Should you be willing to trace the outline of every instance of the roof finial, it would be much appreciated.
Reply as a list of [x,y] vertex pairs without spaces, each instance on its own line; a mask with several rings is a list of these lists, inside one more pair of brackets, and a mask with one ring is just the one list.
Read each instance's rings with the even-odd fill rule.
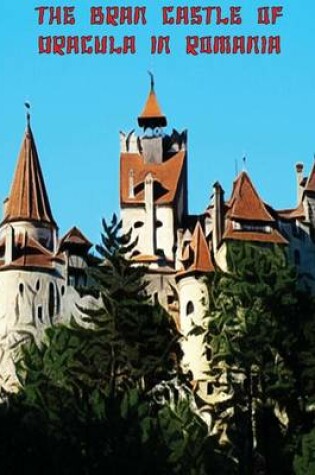
[[26,117],[27,125],[27,129],[30,129],[30,112],[31,106],[29,102],[25,102],[24,104],[26,109]]
[[247,157],[246,153],[244,153],[242,158],[243,164],[243,171],[247,171],[246,163]]
[[150,76],[150,86],[151,92],[154,92],[154,76],[152,72],[150,71],[148,71],[148,73]]

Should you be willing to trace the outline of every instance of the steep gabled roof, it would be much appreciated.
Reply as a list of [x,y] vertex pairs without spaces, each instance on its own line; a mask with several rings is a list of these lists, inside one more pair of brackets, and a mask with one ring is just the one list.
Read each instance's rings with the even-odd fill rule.
[[91,248],[92,247],[92,243],[88,240],[78,228],[74,226],[66,233],[60,241],[59,246],[59,250],[61,250],[65,248],[74,246],[77,247],[82,247],[86,249],[87,250]]
[[182,271],[181,271],[176,275],[179,277],[185,274],[193,272],[208,273],[214,271],[214,266],[206,239],[201,226],[199,222],[197,222],[191,241],[186,248],[184,252],[183,258],[183,262],[188,261],[188,266],[186,263],[186,268]]
[[234,183],[232,195],[228,203],[229,208],[227,215],[230,219],[234,219],[254,221],[274,222],[275,220],[268,211],[265,205],[259,196],[250,179],[246,172],[242,172],[238,177]]
[[[122,153],[120,160],[120,198],[121,204],[139,204],[144,203],[144,182],[147,175],[151,172],[154,182],[161,184],[161,192],[155,200],[156,204],[169,204],[174,201],[185,161],[185,151],[180,151],[166,161],[158,164],[154,163],[145,163],[143,158],[140,154],[134,153]],[[134,185],[134,197],[129,197],[129,184],[130,171],[133,175]]]
[[209,272],[214,271],[214,267],[213,263],[211,259],[209,248],[203,231],[199,222],[197,222],[192,238],[191,244],[190,245],[194,252],[194,261],[192,266],[193,270],[204,272]]
[[7,203],[3,222],[10,222],[23,220],[30,221],[44,222],[55,225],[55,222],[53,218],[48,197],[33,135],[30,126],[28,125],[22,144],[12,184],[9,198]]

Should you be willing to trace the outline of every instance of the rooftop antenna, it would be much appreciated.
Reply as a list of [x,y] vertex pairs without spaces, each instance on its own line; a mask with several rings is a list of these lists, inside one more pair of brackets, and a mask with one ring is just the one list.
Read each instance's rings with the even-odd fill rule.
[[148,73],[150,77],[150,84],[151,92],[154,92],[154,76],[152,72],[150,71],[148,71]]
[[244,153],[242,158],[243,164],[243,171],[247,171],[246,163],[247,159],[246,153]]
[[24,105],[26,109],[26,114],[27,128],[30,129],[30,112],[31,106],[29,102],[27,100],[24,104]]

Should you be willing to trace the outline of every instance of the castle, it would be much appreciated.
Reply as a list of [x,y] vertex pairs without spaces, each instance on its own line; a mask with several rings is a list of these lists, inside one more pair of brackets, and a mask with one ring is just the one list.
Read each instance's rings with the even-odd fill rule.
[[[289,258],[297,268],[304,284],[313,288],[315,280],[315,164],[308,177],[304,177],[302,164],[296,165],[297,205],[294,209],[276,210],[262,201],[247,173],[243,171],[235,179],[231,196],[227,201],[219,182],[214,183],[212,201],[201,215],[189,215],[188,208],[187,168],[187,132],[172,131],[171,136],[164,133],[163,128],[167,126],[167,117],[162,113],[155,91],[152,76],[151,87],[143,110],[138,119],[138,126],[144,130],[142,136],[120,133],[120,201],[123,232],[132,229],[132,236],[138,241],[129,258],[136,265],[144,265],[147,270],[148,289],[153,301],[159,301],[175,319],[183,337],[183,367],[191,372],[196,383],[196,391],[207,400],[207,357],[202,344],[202,336],[189,335],[192,325],[201,323],[208,305],[208,292],[204,276],[217,268],[227,270],[227,248],[230,241],[250,241],[264,245],[277,244],[285,248]],[[80,319],[79,305],[98,305],[92,297],[81,297],[78,289],[86,283],[86,269],[92,260],[88,253],[92,245],[76,226],[59,239],[57,225],[52,214],[28,114],[27,125],[9,195],[4,204],[3,217],[0,226],[0,352],[1,384],[10,389],[14,384],[14,348],[31,332],[39,340],[48,326],[61,321],[69,321],[70,317]]]
[[171,135],[164,134],[163,129],[167,124],[167,119],[161,110],[155,91],[152,77],[150,91],[142,113],[138,118],[138,124],[144,131],[138,138],[133,132],[128,134],[121,133],[120,178],[120,193],[121,215],[124,231],[132,229],[133,237],[138,239],[137,245],[130,257],[136,264],[146,265],[150,294],[164,306],[174,317],[183,336],[182,346],[184,354],[183,367],[192,372],[198,394],[210,402],[212,396],[207,393],[207,356],[202,343],[203,337],[189,334],[195,323],[200,325],[208,306],[208,292],[204,276],[217,267],[227,272],[227,248],[231,241],[248,241],[265,246],[276,244],[285,248],[289,259],[297,268],[302,285],[306,285],[314,290],[315,266],[315,163],[308,177],[303,177],[303,164],[296,164],[297,204],[295,209],[276,210],[262,201],[248,174],[244,171],[238,175],[234,182],[230,198],[225,201],[223,189],[218,182],[214,183],[212,201],[201,215],[189,215],[188,208],[187,168],[187,133],[174,130]]

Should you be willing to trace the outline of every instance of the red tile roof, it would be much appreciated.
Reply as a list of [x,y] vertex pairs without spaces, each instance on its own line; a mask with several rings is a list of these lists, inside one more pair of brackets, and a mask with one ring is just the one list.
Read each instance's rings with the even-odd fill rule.
[[[174,201],[182,173],[186,155],[182,150],[166,161],[159,164],[153,163],[145,163],[142,155],[135,153],[122,153],[120,161],[120,198],[121,204],[130,204],[128,203],[139,204],[144,203],[144,181],[148,173],[152,173],[153,180],[161,185],[162,193],[156,198],[155,203],[162,204],[170,204]],[[135,197],[129,197],[129,179],[131,170],[133,172]]]
[[48,197],[39,161],[36,147],[32,132],[28,125],[26,132],[21,148],[15,173],[12,184],[9,198],[7,204],[3,222],[8,222],[24,220],[44,222],[56,225],[52,215]]
[[143,110],[138,119],[139,126],[145,126],[147,122],[153,121],[157,121],[160,126],[166,126],[166,117],[163,115],[156,96],[155,92],[153,88],[151,88],[149,95],[146,102]]
[[137,262],[156,262],[159,260],[158,256],[154,255],[151,255],[139,254],[132,257],[131,260]]
[[[195,272],[209,273],[214,271],[214,266],[206,239],[200,224],[201,223],[197,222],[191,241],[186,248],[184,252],[183,259],[184,265],[185,267],[185,261],[188,261],[184,270],[177,273],[177,276],[182,276],[188,273]],[[192,262],[188,262],[192,260]]]
[[289,209],[279,210],[277,211],[277,215],[281,218],[290,220],[291,219],[305,219],[305,212],[304,207],[302,201],[297,208],[293,209]]
[[59,250],[63,249],[63,248],[72,246],[72,245],[86,248],[87,250],[91,248],[92,244],[83,234],[77,227],[72,227],[63,237],[60,241],[59,246]]
[[246,172],[242,172],[238,177],[234,183],[232,195],[227,204],[230,209],[227,211],[227,216],[232,219],[255,221],[274,222],[275,220],[268,211],[265,205],[259,196],[250,179]]

